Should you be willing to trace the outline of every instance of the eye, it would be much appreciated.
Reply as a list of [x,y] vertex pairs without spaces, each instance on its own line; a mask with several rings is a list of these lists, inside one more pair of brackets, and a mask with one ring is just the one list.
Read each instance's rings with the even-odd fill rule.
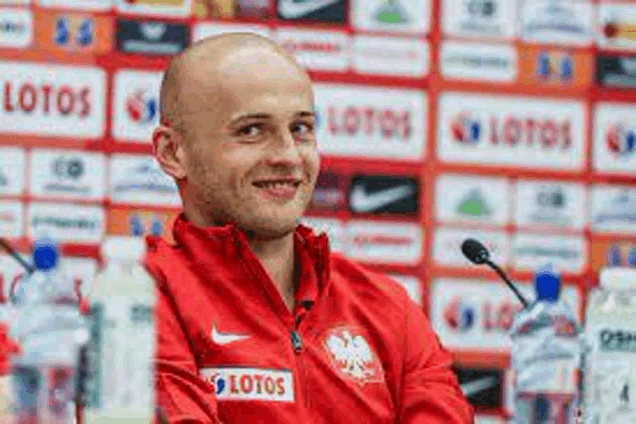
[[236,135],[240,136],[255,137],[260,135],[263,131],[263,125],[261,124],[253,124],[243,127],[236,132]]
[[299,123],[294,125],[292,131],[301,135],[301,136],[305,136],[313,134],[314,129],[314,125],[309,123],[303,122],[304,123]]

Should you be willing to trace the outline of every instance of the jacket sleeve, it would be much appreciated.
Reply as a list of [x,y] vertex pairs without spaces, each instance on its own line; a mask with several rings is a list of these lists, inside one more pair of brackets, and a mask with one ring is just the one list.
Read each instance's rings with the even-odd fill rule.
[[164,290],[155,272],[151,271],[157,281],[155,310],[156,336],[155,387],[156,402],[159,414],[164,417],[156,422],[174,424],[221,424],[218,414],[216,401],[213,387],[203,379],[199,377],[193,352],[189,343],[180,314],[170,296]]
[[399,424],[471,424],[474,420],[474,411],[462,393],[456,378],[451,368],[451,356],[441,345],[428,320],[420,309],[410,301],[407,308],[406,327],[405,359],[403,369],[400,414]]

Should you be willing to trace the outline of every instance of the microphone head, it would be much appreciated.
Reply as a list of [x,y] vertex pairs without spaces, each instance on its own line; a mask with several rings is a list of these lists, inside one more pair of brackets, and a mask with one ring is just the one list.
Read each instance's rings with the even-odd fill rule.
[[461,249],[464,255],[472,262],[476,264],[484,264],[489,258],[489,253],[485,247],[478,241],[474,239],[466,239],[462,244]]

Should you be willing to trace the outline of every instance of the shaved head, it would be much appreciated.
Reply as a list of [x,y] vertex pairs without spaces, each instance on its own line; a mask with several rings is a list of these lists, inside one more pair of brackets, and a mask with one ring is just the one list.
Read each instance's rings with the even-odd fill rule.
[[165,172],[178,182],[186,216],[201,227],[216,222],[234,221],[242,228],[263,236],[277,238],[291,233],[310,202],[319,170],[319,157],[315,135],[316,126],[312,83],[306,72],[296,64],[293,56],[267,38],[249,33],[231,33],[201,40],[171,60],[162,83],[160,98],[161,123],[152,135],[155,156]]
[[[202,107],[212,108],[221,101],[222,84],[229,79],[241,80],[247,85],[260,75],[260,70],[273,62],[278,61],[274,66],[283,67],[290,77],[300,77],[310,83],[309,77],[296,63],[294,57],[281,47],[268,38],[252,33],[229,33],[199,40],[171,60],[165,72],[162,82],[160,94],[160,112],[161,120],[185,136],[187,141],[187,114],[201,109],[201,103],[206,102]],[[199,98],[209,91],[210,86],[217,86],[218,92],[210,98]],[[202,102],[197,103],[197,96]]]

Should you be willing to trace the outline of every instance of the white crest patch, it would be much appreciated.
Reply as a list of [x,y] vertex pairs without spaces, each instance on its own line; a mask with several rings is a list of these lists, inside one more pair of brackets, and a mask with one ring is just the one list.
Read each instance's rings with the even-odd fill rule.
[[346,377],[355,381],[361,385],[370,382],[382,382],[384,378],[381,363],[367,341],[362,335],[359,329],[352,327],[339,327],[329,331],[325,338],[324,344],[332,363],[337,370]]

